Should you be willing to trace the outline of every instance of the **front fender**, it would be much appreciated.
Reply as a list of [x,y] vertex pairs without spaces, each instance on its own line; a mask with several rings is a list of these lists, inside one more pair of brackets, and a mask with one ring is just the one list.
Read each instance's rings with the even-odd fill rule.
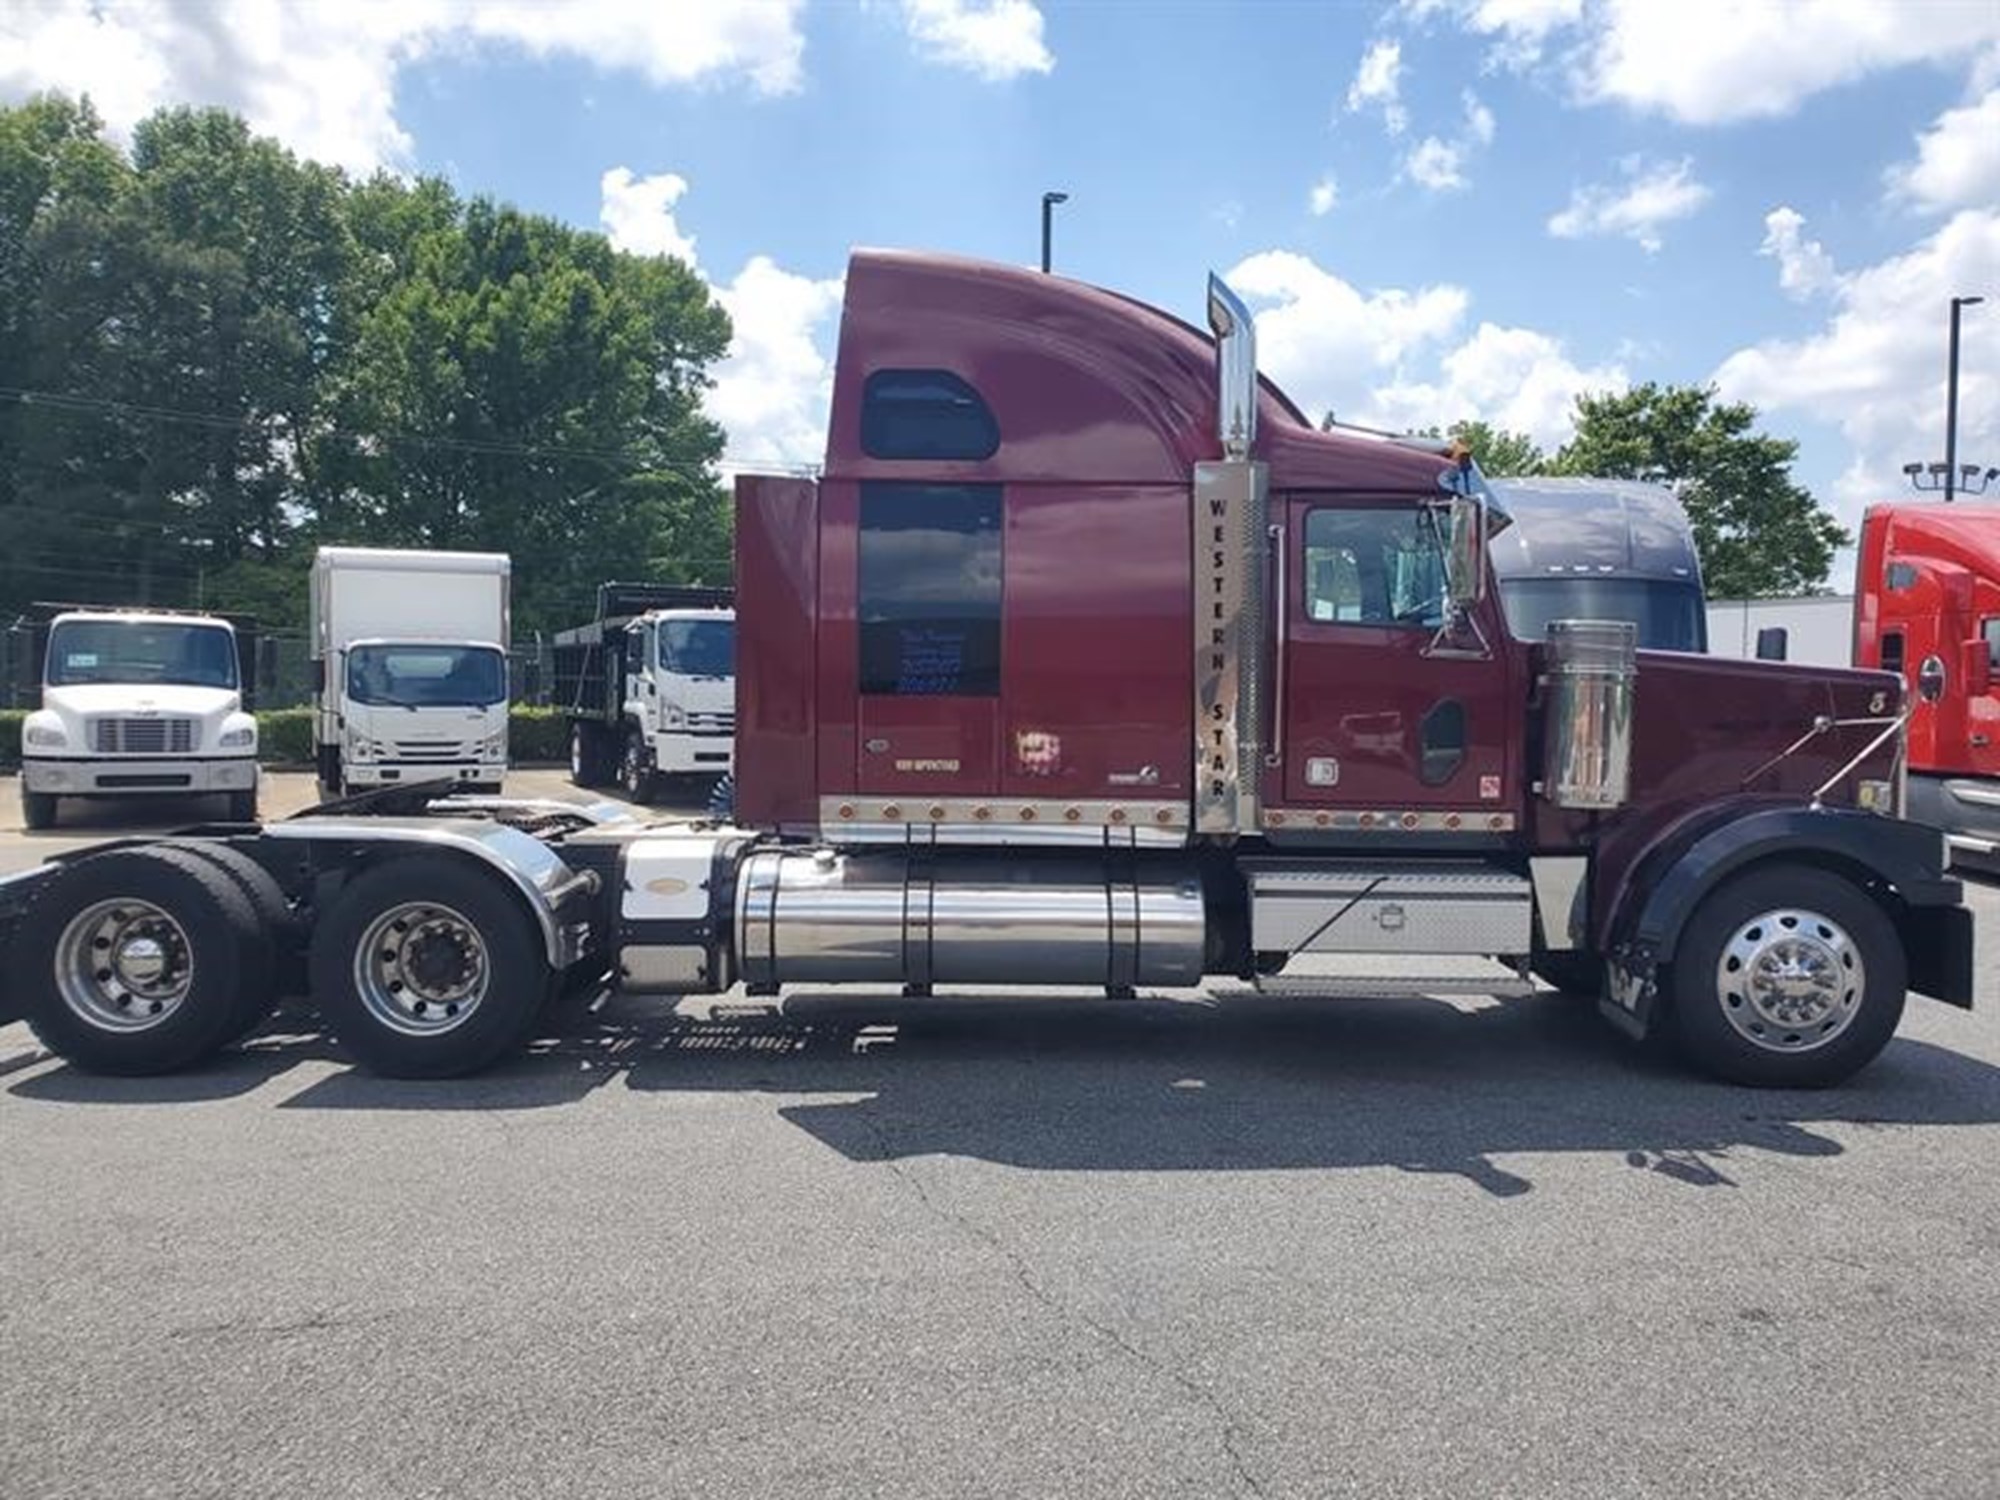
[[1639,860],[1609,915],[1603,947],[1612,968],[1610,992],[1617,1005],[1642,1027],[1649,1021],[1660,972],[1672,960],[1683,929],[1704,896],[1734,874],[1760,862],[1780,858],[1843,872],[1881,897],[1902,934],[1913,990],[1969,1009],[1973,998],[1972,913],[1961,905],[1962,884],[1946,874],[1947,855],[1941,834],[1929,826],[1854,811],[1798,806],[1765,806],[1725,821],[1669,832]]

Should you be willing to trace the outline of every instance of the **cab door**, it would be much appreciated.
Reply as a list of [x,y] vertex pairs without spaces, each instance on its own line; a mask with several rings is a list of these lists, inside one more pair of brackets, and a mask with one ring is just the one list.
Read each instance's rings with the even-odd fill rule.
[[1446,508],[1407,496],[1379,498],[1294,494],[1278,497],[1274,508],[1283,516],[1274,618],[1281,618],[1275,710],[1277,737],[1265,790],[1267,827],[1452,832],[1503,832],[1521,801],[1520,766],[1524,708],[1511,649],[1491,593],[1473,612],[1478,629],[1446,627]]

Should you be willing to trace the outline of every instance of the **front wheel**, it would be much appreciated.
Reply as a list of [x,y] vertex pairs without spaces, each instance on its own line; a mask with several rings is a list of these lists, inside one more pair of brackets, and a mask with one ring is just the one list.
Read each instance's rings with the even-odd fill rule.
[[1844,878],[1804,866],[1780,865],[1751,871],[1714,890],[1698,906],[1682,936],[1671,967],[1671,1034],[1680,1052],[1692,1065],[1730,1082],[1769,1087],[1823,1087],[1841,1082],[1874,1059],[1890,1041],[1900,1020],[1906,998],[1907,968],[1900,938],[1888,915],[1869,895]]
[[46,830],[55,826],[57,819],[57,797],[52,794],[31,792],[24,789],[22,795],[23,825],[28,832]]
[[627,797],[633,802],[644,805],[651,803],[657,793],[658,777],[654,770],[643,732],[636,725],[627,730],[620,765],[620,785]]
[[483,871],[453,856],[415,855],[392,859],[360,876],[343,891],[317,926],[309,956],[312,994],[338,1040],[368,1069],[387,1076],[421,1078],[454,1076],[480,1070],[523,1043],[550,988],[550,974],[536,925],[519,900]]

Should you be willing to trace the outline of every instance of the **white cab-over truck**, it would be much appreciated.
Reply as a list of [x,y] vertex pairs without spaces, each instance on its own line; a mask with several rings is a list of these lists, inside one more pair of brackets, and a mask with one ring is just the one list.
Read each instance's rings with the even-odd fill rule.
[[21,782],[24,824],[31,830],[53,827],[63,798],[223,794],[231,821],[255,821],[258,781],[256,722],[244,711],[237,635],[229,622],[217,617],[152,610],[68,609],[48,623],[42,659],[42,706],[23,721]]
[[600,786],[615,778],[633,801],[650,801],[662,777],[720,777],[732,771],[735,718],[735,620],[730,589],[702,585],[601,584],[596,619],[554,637],[556,698],[571,718],[571,774],[577,786]]
[[320,782],[329,795],[447,778],[473,789],[499,791],[508,760],[508,672],[510,558],[504,554],[328,547],[317,552],[312,579],[310,624],[317,692],[316,753]]

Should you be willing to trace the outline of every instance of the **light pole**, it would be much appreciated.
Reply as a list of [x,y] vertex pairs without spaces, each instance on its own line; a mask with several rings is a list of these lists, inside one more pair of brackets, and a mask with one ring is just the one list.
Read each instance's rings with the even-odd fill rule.
[[1984,302],[1981,296],[1954,297],[1950,298],[1950,316],[1944,499],[1948,503],[1954,499],[1957,475],[1957,451],[1956,446],[1961,308]]
[[1069,195],[1065,192],[1050,191],[1043,194],[1041,201],[1041,271],[1047,274],[1051,268],[1052,216],[1054,206],[1067,201]]

